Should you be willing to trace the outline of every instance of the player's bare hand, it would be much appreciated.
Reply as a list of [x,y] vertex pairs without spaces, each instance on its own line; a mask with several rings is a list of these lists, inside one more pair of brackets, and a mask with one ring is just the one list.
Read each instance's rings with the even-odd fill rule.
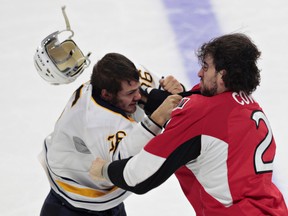
[[183,87],[179,81],[174,77],[171,75],[170,75],[166,77],[162,79],[161,78],[159,82],[162,88],[167,91],[171,93],[172,94],[177,94],[184,91]]
[[177,106],[182,98],[180,95],[169,95],[158,108],[152,113],[151,118],[158,124],[162,126],[163,125],[171,118],[171,114],[173,109]]
[[97,159],[93,161],[89,171],[89,174],[93,180],[100,181],[102,181],[107,180],[103,177],[102,173],[102,170],[103,166],[108,162],[106,161],[101,158],[95,158]]

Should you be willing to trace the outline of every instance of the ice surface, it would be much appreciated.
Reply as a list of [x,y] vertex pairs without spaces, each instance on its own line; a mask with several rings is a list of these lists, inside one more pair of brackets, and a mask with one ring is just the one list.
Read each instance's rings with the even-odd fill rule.
[[[49,185],[45,175],[37,159],[37,155],[41,151],[43,140],[53,129],[54,124],[71,94],[80,84],[89,79],[91,66],[73,83],[65,86],[51,86],[40,79],[33,65],[33,55],[41,40],[49,34],[57,30],[62,30],[66,27],[61,11],[61,6],[66,5],[66,11],[75,34],[74,40],[85,54],[91,50],[92,65],[107,52],[120,52],[131,59],[144,65],[152,71],[165,75],[173,73],[179,80],[187,86],[192,86],[193,82],[188,80],[191,71],[197,73],[197,66],[188,73],[186,68],[179,41],[184,40],[185,34],[181,40],[174,30],[167,16],[175,12],[172,8],[167,9],[161,0],[87,0],[83,1],[53,0],[46,1],[40,0],[17,1],[13,0],[1,0],[0,15],[1,70],[0,77],[1,82],[0,89],[1,98],[0,129],[1,138],[0,164],[1,175],[0,198],[0,214],[4,216],[27,216],[38,215],[43,202],[49,190]],[[288,25],[288,2],[284,0],[273,1],[265,0],[243,1],[229,0],[211,0],[212,8],[218,23],[221,33],[242,32],[249,34],[262,51],[263,55],[259,64],[262,69],[262,83],[254,96],[262,105],[270,121],[278,147],[275,162],[275,182],[283,190],[288,201],[288,172],[287,168],[288,138],[287,126],[288,118],[287,88],[288,78],[286,66],[288,55],[287,51]],[[174,176],[160,187],[142,196],[133,195],[125,201],[128,215],[159,215],[172,216],[176,215],[187,216],[195,215],[193,210],[185,198]],[[215,32],[211,27],[196,30],[199,35],[210,31]],[[180,3],[185,0],[176,0]],[[205,9],[199,12],[205,13]],[[190,20],[194,23],[198,20]]]

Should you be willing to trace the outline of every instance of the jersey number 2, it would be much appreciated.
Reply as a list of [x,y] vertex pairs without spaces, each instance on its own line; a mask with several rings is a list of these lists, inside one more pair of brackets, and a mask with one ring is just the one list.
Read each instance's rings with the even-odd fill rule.
[[263,140],[259,143],[255,151],[254,156],[254,164],[255,172],[258,174],[266,172],[272,172],[273,166],[273,158],[272,161],[263,161],[263,155],[267,149],[268,149],[272,142],[273,137],[272,134],[272,130],[268,121],[268,120],[262,111],[254,111],[252,115],[252,119],[254,120],[256,124],[256,128],[259,129],[259,125],[261,120],[264,122],[267,128],[267,133]]

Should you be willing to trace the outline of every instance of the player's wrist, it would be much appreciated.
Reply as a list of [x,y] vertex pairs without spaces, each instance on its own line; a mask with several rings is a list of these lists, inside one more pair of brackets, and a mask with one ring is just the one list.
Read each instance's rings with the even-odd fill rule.
[[157,110],[156,110],[152,113],[150,117],[154,122],[162,127],[166,122],[167,120],[165,116],[166,115],[163,115],[161,111],[160,112],[158,108]]
[[155,136],[161,133],[162,131],[162,125],[159,124],[152,119],[151,116],[145,116],[143,120],[141,122],[142,126],[151,133]]
[[110,179],[108,173],[108,168],[110,163],[109,162],[105,162],[107,163],[103,164],[101,171],[102,178],[105,178],[106,180],[110,181]]

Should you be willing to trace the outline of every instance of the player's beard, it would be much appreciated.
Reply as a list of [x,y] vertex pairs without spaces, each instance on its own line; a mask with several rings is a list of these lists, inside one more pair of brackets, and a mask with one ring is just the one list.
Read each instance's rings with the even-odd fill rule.
[[113,94],[111,100],[109,102],[113,105],[117,107],[117,105],[119,102],[119,101],[116,95]]
[[122,101],[118,99],[120,98],[117,97],[117,95],[113,95],[110,101],[110,102],[112,105],[121,109],[128,114],[133,114],[136,110],[136,108],[137,102],[134,108],[133,106],[133,109],[130,109],[128,110],[129,105],[128,107],[127,105],[127,110],[125,106],[123,106],[125,107],[121,106]]
[[202,84],[200,88],[201,88],[201,94],[205,96],[214,96],[217,92],[218,86],[216,80],[212,83],[212,87],[207,87],[207,84],[206,86],[202,80]]

